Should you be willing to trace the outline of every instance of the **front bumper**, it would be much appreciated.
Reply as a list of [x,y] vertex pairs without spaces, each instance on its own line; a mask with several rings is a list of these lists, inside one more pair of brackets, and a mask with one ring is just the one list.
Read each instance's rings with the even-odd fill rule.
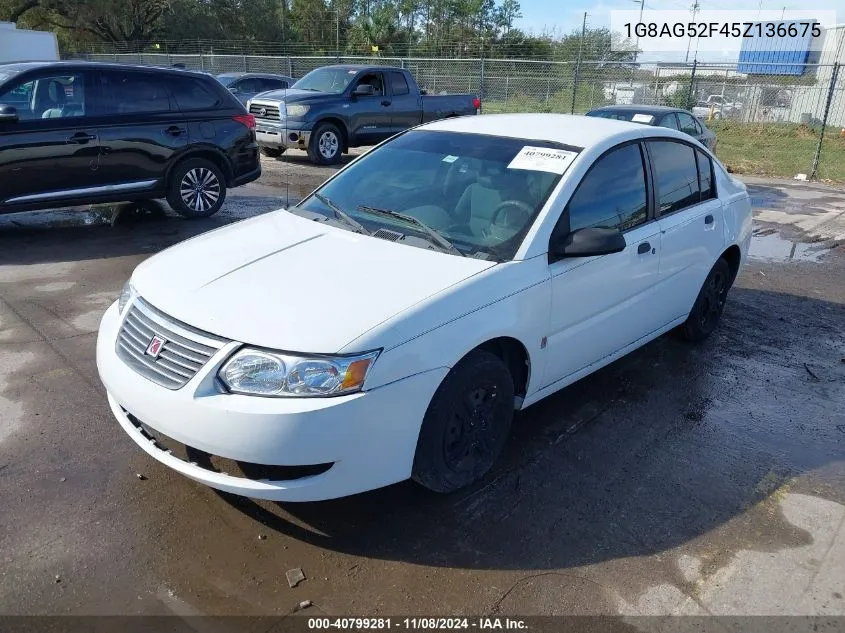
[[300,123],[289,120],[282,122],[258,118],[256,122],[256,138],[259,146],[270,147],[276,149],[307,149],[310,139],[311,129]]
[[[213,379],[218,369],[240,343],[226,343],[183,388],[172,390],[160,386],[132,370],[115,352],[115,343],[122,320],[115,303],[106,312],[101,323],[97,345],[97,364],[113,414],[130,437],[151,457],[194,480],[223,491],[245,496],[280,501],[317,501],[363,492],[407,479],[410,475],[421,423],[430,399],[447,372],[446,368],[421,373],[367,392],[331,398],[266,398],[222,393]],[[159,447],[138,427],[136,421],[196,450],[231,460],[274,466],[305,466],[332,464],[325,472],[287,480],[252,479],[214,471],[183,459]]]

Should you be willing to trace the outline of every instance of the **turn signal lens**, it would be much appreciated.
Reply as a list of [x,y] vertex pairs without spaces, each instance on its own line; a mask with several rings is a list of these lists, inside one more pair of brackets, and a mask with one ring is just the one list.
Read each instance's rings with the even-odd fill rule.
[[348,367],[341,386],[342,391],[358,388],[362,385],[372,362],[374,358],[367,358],[352,362]]

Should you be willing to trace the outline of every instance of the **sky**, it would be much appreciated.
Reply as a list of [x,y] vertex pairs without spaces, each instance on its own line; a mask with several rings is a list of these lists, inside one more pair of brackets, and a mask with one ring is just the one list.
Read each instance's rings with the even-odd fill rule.
[[[630,10],[639,11],[640,5],[634,0],[520,0],[523,17],[518,24],[519,28],[536,34],[551,32],[560,35],[580,30],[584,13],[587,12],[587,27],[610,27],[610,10]],[[706,0],[699,0],[700,8],[704,10],[717,10],[721,11],[735,9],[754,10],[800,10],[809,8],[827,11],[836,11],[838,23],[845,22],[845,0]],[[690,10],[694,0],[645,0],[645,10]],[[674,56],[668,54],[653,53],[641,56],[642,61],[647,61],[647,57],[652,57],[656,60]]]

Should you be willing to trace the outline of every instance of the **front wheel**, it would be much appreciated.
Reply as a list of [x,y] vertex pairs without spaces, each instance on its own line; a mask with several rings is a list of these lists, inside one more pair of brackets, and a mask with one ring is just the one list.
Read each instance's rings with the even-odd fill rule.
[[220,169],[213,163],[203,158],[187,159],[175,167],[170,179],[167,196],[168,203],[176,212],[184,217],[193,219],[209,217],[217,212],[221,208],[226,196],[225,178]]
[[732,280],[730,267],[725,259],[720,258],[712,268],[701,289],[687,320],[681,327],[681,334],[688,340],[694,342],[704,341],[717,327],[721,317]]
[[496,356],[484,350],[475,350],[452,368],[434,394],[424,418],[417,445],[411,478],[433,492],[447,493],[460,489],[482,478],[489,470],[502,451],[510,431],[514,407],[514,383],[507,366]]
[[309,142],[308,155],[313,162],[319,165],[332,165],[336,164],[340,161],[342,153],[342,138],[340,130],[334,124],[328,123],[320,123],[313,131]]

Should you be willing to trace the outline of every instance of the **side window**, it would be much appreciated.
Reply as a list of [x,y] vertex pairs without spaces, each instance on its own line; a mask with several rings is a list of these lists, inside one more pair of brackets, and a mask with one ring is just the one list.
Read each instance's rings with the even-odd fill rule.
[[680,130],[683,132],[692,136],[697,136],[699,133],[695,120],[688,114],[679,112],[677,114],[680,124]]
[[374,89],[374,96],[383,96],[385,95],[383,78],[381,73],[369,73],[361,77],[357,85],[371,84]]
[[287,81],[269,78],[264,78],[259,80],[260,84],[260,91],[265,91],[283,89],[290,87],[289,86]]
[[675,114],[672,113],[665,116],[661,119],[660,126],[665,127],[672,129],[678,130],[680,129],[677,122]]
[[149,73],[126,71],[106,71],[101,74],[100,84],[102,101],[99,105],[100,112],[105,115],[136,114],[142,114],[169,112],[171,108],[170,100],[165,84],[161,78]]
[[701,201],[707,200],[716,197],[715,184],[714,186],[712,163],[709,157],[703,152],[696,150],[696,154],[698,169],[699,184],[701,195]]
[[[220,97],[205,85],[202,81],[192,77],[174,77],[169,83],[175,100],[179,110],[184,111],[211,109],[220,104]],[[251,92],[251,90],[241,89],[247,92]]]
[[694,149],[690,146],[679,142],[663,141],[650,141],[649,146],[649,151],[654,168],[655,183],[659,210],[660,214],[667,214],[690,206],[700,201],[699,179]]
[[389,72],[393,96],[400,96],[409,94],[409,88],[404,74],[397,72]]
[[75,117],[84,116],[86,112],[86,100],[84,75],[80,73],[64,73],[47,75],[14,84],[0,94],[0,103],[15,106],[20,120]]
[[235,88],[238,92],[245,93],[252,93],[261,91],[258,79],[252,78],[247,78],[235,82],[231,87]]
[[644,164],[640,146],[636,144],[630,144],[619,148],[599,159],[585,176],[567,206],[570,231],[588,227],[613,228],[623,231],[645,222],[647,218],[647,200]]

